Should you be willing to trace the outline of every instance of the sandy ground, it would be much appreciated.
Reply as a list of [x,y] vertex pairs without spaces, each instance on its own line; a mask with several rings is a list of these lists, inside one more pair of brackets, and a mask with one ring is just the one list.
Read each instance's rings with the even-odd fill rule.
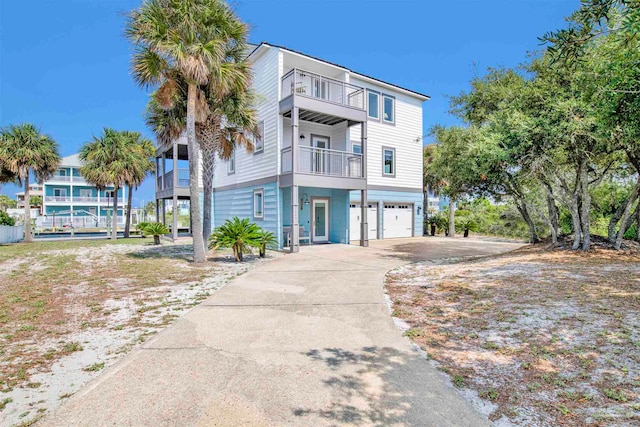
[[640,256],[630,252],[621,254],[606,250],[597,250],[584,254],[528,247],[502,256],[410,264],[388,273],[386,287],[393,304],[393,315],[406,325],[405,335],[425,351],[431,359],[478,409],[486,413],[497,426],[640,426]]
[[[243,264],[234,263],[229,252],[214,254],[214,259],[203,266],[195,266],[189,260],[191,246],[166,244],[160,247],[122,244],[45,251],[14,258],[0,263],[0,402],[0,424],[9,426],[29,423],[46,412],[55,408],[108,366],[112,365],[131,349],[174,321],[233,278],[265,260],[249,255]],[[266,260],[279,255],[270,251]]]

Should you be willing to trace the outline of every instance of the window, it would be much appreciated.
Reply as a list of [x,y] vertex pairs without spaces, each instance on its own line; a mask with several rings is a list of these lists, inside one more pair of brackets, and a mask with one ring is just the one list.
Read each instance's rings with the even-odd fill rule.
[[67,170],[65,169],[58,169],[55,174],[57,176],[66,176],[67,174]]
[[67,190],[63,188],[54,188],[53,191],[53,195],[57,197],[66,197],[67,195]]
[[395,99],[391,96],[383,94],[382,99],[383,97],[383,121],[387,123],[395,123]]
[[362,154],[362,148],[361,144],[357,144],[353,143],[352,146],[352,152],[356,154]]
[[379,93],[372,91],[367,91],[368,95],[368,114],[369,118],[379,120],[380,116],[379,115]]
[[113,198],[115,193],[115,191],[113,190],[106,190],[104,193],[106,198]]
[[90,189],[80,189],[79,192],[80,197],[91,197],[92,195],[92,190]]
[[262,219],[264,216],[264,189],[258,189],[254,190],[253,203],[254,201],[253,210],[253,215],[254,219]]
[[383,175],[388,176],[395,177],[395,149],[391,148],[387,148],[383,147]]
[[227,167],[228,174],[234,174],[235,172],[235,149],[234,149],[231,154],[228,160]]
[[260,134],[255,137],[254,146],[254,154],[261,153],[264,151],[264,121],[261,121],[258,126]]

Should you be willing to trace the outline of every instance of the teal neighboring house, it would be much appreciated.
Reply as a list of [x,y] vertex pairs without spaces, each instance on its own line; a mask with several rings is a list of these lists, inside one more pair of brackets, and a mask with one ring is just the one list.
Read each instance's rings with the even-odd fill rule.
[[[43,216],[39,222],[41,226],[62,226],[71,224],[75,226],[94,227],[106,227],[107,218],[111,218],[113,208],[114,186],[100,190],[85,181],[80,172],[82,164],[77,153],[63,158],[59,167],[51,178],[43,183]],[[124,224],[124,216],[127,192],[123,189],[118,189],[118,204],[117,215],[119,224]]]

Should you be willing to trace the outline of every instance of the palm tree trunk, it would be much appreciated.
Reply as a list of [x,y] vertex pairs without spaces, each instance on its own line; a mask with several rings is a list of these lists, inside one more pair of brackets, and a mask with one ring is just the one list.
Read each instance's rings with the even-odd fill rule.
[[127,205],[127,211],[126,215],[125,224],[124,237],[129,239],[130,235],[131,212],[132,202],[132,193],[133,193],[132,189],[133,189],[131,185],[126,186],[128,190]]
[[206,240],[212,232],[212,197],[213,189],[214,167],[214,151],[207,144],[202,151],[203,159],[202,158],[203,186],[203,238]]
[[25,202],[24,221],[24,241],[28,243],[32,242],[33,239],[31,229],[30,206],[30,199],[29,176],[28,169],[24,177],[25,189],[25,193],[24,198]]
[[199,160],[198,148],[196,144],[195,131],[195,110],[196,94],[197,88],[194,82],[190,82],[188,86],[187,119],[187,135],[190,179],[190,215],[191,219],[194,257],[194,262],[198,263],[206,261],[206,255],[203,236],[202,219],[200,209],[199,186]]
[[455,203],[456,203],[455,199],[454,199],[450,197],[449,206],[449,228],[448,237],[453,238],[455,237]]
[[111,239],[116,241],[117,237],[117,213],[118,193],[118,189],[119,189],[117,185],[115,185],[114,188],[113,206],[112,225],[112,232]]

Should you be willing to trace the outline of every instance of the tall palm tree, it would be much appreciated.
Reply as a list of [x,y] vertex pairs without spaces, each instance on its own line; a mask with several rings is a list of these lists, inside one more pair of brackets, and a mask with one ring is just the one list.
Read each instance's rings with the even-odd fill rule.
[[159,93],[174,93],[179,90],[177,79],[182,78],[187,84],[187,100],[186,129],[188,148],[190,180],[190,204],[193,236],[194,262],[204,262],[206,258],[204,240],[202,234],[202,221],[199,204],[198,176],[199,158],[195,127],[196,103],[200,86],[207,84],[231,50],[245,51],[246,25],[240,21],[226,3],[221,0],[145,0],[139,9],[130,12],[125,33],[137,48],[132,60],[133,76],[137,83],[143,86],[157,86]]
[[79,157],[84,163],[80,172],[87,181],[102,190],[109,186],[113,185],[114,189],[111,239],[117,239],[118,190],[124,187],[130,177],[129,165],[131,161],[127,140],[121,132],[106,127],[100,137],[94,137],[92,141],[85,143],[81,149]]
[[132,197],[134,190],[141,185],[144,180],[151,172],[155,171],[154,157],[155,151],[154,145],[149,139],[143,138],[139,132],[124,131],[122,134],[125,139],[128,151],[128,158],[126,166],[128,170],[125,180],[128,193],[128,197],[126,211],[124,237],[128,238],[130,235],[131,211],[132,207]]
[[[23,124],[21,125],[11,125],[0,130],[0,169],[5,169],[5,176],[9,177],[13,176],[18,178],[25,188],[25,200],[30,200],[30,191],[29,178],[32,173],[38,182],[42,182],[50,177],[59,166],[61,159],[58,152],[58,144],[50,137],[43,134],[32,124]],[[30,211],[30,203],[25,203],[24,224],[25,242],[32,242]]]
[[[207,96],[207,102],[198,103],[196,114],[196,139],[202,152],[203,190],[203,237],[207,239],[211,232],[211,218],[213,183],[216,158],[229,159],[236,147],[244,147],[248,152],[253,149],[252,138],[258,136],[260,132],[256,116],[256,112],[253,106],[256,102],[254,93],[247,88],[239,86],[232,92],[221,98]],[[160,102],[158,98],[166,95],[155,92],[148,103],[146,117],[147,124],[155,134],[161,144],[170,143],[179,137],[184,131],[186,124],[186,104],[178,97],[171,102],[172,108],[161,107],[166,101]],[[203,92],[209,87],[202,87]]]

